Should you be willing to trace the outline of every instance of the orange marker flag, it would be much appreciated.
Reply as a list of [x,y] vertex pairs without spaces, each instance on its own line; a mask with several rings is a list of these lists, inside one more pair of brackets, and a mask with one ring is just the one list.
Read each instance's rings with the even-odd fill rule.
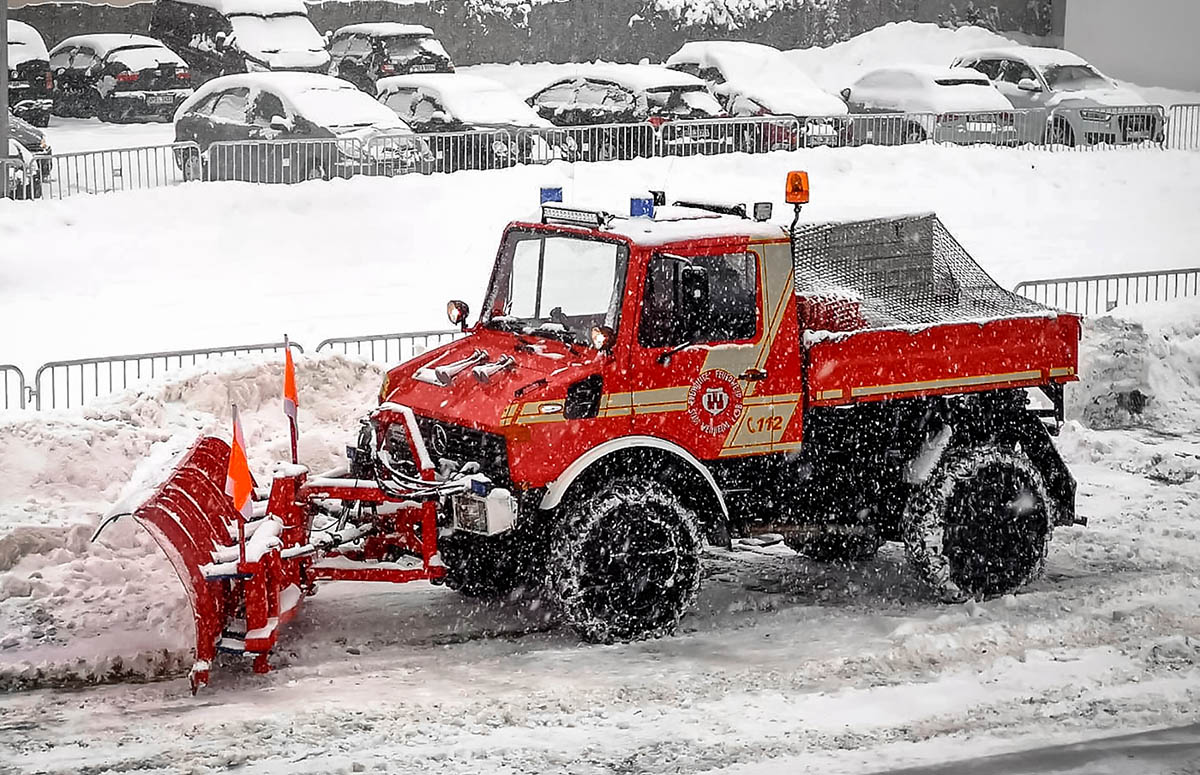
[[291,442],[292,464],[298,463],[298,408],[299,404],[296,383],[294,363],[287,336],[285,334],[284,338],[285,350],[285,365],[283,395],[283,405],[284,413],[289,419]]
[[233,435],[224,492],[231,497],[235,509],[241,517],[238,524],[241,559],[245,561],[244,521],[253,517],[253,504],[252,499],[253,479],[249,468],[244,437],[237,406],[233,405],[232,409],[233,419]]

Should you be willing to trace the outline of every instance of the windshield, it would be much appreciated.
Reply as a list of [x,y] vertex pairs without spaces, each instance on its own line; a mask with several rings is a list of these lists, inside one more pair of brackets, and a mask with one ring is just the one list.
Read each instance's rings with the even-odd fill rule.
[[292,14],[267,16],[235,15],[229,17],[239,47],[244,50],[271,53],[297,51],[320,51],[324,49],[324,42],[305,14]]
[[352,127],[379,126],[385,128],[399,128],[405,126],[392,110],[354,88],[309,88],[295,91],[290,96],[300,115],[317,125],[327,127]]
[[429,37],[401,36],[390,36],[381,39],[383,45],[389,59],[394,62],[406,61],[419,58],[449,60],[449,55],[437,39]]
[[1103,76],[1088,65],[1057,65],[1048,67],[1044,70],[1043,74],[1047,83],[1052,90],[1068,91],[1078,91],[1088,89],[1096,89],[1111,88],[1112,84]]
[[510,230],[503,245],[483,318],[485,327],[518,332],[540,334],[587,344],[592,327],[604,325],[617,331],[628,256],[628,249],[620,243],[588,239],[573,236]]
[[693,87],[666,87],[647,91],[648,104],[652,115],[668,117],[710,117],[722,115],[722,109],[713,96],[702,86]]

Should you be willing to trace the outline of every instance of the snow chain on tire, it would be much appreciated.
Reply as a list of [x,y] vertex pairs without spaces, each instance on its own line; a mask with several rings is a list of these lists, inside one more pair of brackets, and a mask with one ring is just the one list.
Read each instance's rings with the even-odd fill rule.
[[[674,494],[653,480],[626,477],[601,488],[596,494],[581,498],[569,505],[550,546],[548,591],[563,619],[585,639],[602,643],[653,638],[671,633],[696,600],[700,581],[701,530],[695,515],[683,506]],[[595,578],[597,571],[624,569],[629,559],[659,564],[655,570],[666,572],[657,578],[615,579]],[[630,591],[639,598],[613,601],[608,594],[620,590],[622,581],[633,586]]]
[[[910,560],[922,578],[948,601],[960,601],[969,597],[982,597],[1009,593],[1038,577],[1042,572],[1054,523],[1054,501],[1050,498],[1043,478],[1023,453],[995,446],[979,447],[948,451],[945,457],[928,479],[910,496],[901,524],[902,537]],[[1022,556],[989,558],[989,565],[995,565],[999,570],[982,580],[965,575],[961,562],[955,563],[948,548],[950,540],[947,532],[956,528],[949,522],[955,515],[948,513],[963,494],[963,487],[982,487],[980,475],[989,469],[1008,469],[1028,487],[1028,494],[1036,499],[1038,512],[1029,512],[1020,516],[1030,520],[1024,535],[1028,543]],[[1008,525],[1009,535],[1021,536],[1017,525]],[[1003,524],[997,521],[992,526],[1003,528]]]

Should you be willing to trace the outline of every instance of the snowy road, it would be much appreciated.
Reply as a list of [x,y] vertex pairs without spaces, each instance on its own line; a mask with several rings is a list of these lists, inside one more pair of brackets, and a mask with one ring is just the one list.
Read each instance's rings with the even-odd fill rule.
[[[901,552],[890,546],[874,561],[844,569],[805,561],[782,548],[711,552],[701,603],[677,637],[635,645],[587,646],[542,620],[532,599],[480,605],[437,587],[330,586],[309,601],[286,635],[280,669],[263,679],[234,667],[217,673],[214,685],[192,700],[183,679],[73,691],[39,691],[0,697],[0,759],[19,772],[217,772],[239,763],[267,773],[367,771],[482,772],[669,772],[776,773],[810,771],[859,773],[1068,743],[1200,719],[1200,478],[1176,485],[1153,480],[1156,449],[1115,462],[1084,462],[1113,443],[1128,445],[1128,435],[1069,430],[1063,444],[1081,481],[1080,509],[1091,525],[1058,531],[1045,578],[1023,594],[981,604],[941,605],[907,577]],[[1200,451],[1189,441],[1171,441],[1173,451]]]

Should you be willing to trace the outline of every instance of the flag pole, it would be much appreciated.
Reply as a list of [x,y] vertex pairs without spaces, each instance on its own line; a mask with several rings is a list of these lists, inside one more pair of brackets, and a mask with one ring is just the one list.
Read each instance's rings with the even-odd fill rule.
[[289,420],[289,427],[292,464],[298,464],[298,396],[296,385],[294,365],[288,337],[285,333],[284,337],[285,353],[285,366],[283,400],[284,411]]

